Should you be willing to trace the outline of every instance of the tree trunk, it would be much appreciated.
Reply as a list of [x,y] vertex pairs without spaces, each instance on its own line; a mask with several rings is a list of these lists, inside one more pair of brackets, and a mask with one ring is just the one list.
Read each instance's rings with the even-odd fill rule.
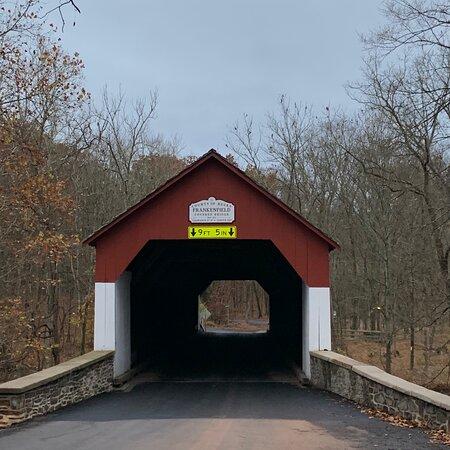
[[392,335],[389,333],[387,336],[386,344],[385,349],[386,353],[385,358],[385,364],[387,374],[392,372]]
[[80,350],[80,354],[84,354],[86,351],[86,345],[87,325],[88,311],[89,303],[88,299],[86,299],[83,306],[82,319],[81,329]]
[[424,373],[426,377],[428,377],[430,361],[429,354],[429,343],[428,328],[424,328],[423,334],[424,336],[424,354],[423,352],[424,358]]
[[414,369],[415,359],[415,330],[414,325],[410,325],[410,354],[409,369],[412,370]]

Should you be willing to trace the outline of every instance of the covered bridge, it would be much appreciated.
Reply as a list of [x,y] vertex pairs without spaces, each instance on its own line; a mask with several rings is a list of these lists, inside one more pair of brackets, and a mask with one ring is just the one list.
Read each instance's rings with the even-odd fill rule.
[[[114,350],[114,376],[121,376],[133,366],[156,359],[156,355],[175,360],[184,354],[190,357],[196,353],[219,353],[224,350],[210,343],[208,348],[198,346],[198,297],[213,280],[256,280],[270,296],[270,325],[265,339],[260,339],[252,350],[253,357],[271,359],[272,355],[295,364],[310,376],[310,350],[331,349],[329,253],[338,246],[333,240],[256,183],[243,172],[212,149],[166,183],[97,231],[84,241],[96,249],[94,349],[99,350]],[[241,353],[241,359],[250,356]]]

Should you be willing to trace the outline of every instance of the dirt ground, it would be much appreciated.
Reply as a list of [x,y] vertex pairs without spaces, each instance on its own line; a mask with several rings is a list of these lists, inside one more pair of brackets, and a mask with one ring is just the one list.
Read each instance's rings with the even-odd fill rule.
[[232,320],[228,323],[222,324],[217,324],[212,321],[207,321],[206,326],[206,330],[211,331],[215,329],[219,329],[240,332],[264,332],[268,330],[268,319],[253,319],[245,320],[235,319],[237,320]]
[[[416,338],[415,361],[414,367],[411,371],[409,367],[410,353],[410,346],[409,339],[399,336],[396,341],[393,352],[393,367],[392,374],[431,389],[450,394],[450,330],[445,330],[436,335],[433,346],[434,350],[429,352],[429,365],[428,369],[426,368],[424,347],[423,342],[423,337],[420,333]],[[382,343],[375,342],[359,338],[355,339],[351,339],[347,338],[340,341],[340,348],[335,350],[345,354],[354,359],[374,365],[384,370],[384,347]]]

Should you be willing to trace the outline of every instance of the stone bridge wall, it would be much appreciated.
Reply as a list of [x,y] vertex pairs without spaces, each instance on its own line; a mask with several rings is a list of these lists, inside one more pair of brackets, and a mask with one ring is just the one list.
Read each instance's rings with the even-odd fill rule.
[[95,395],[112,390],[113,384],[113,361],[114,351],[94,351],[55,366],[33,374],[0,384],[0,429],[29,419],[35,416],[42,415],[68,405],[79,402]]
[[394,415],[398,415],[408,420],[424,423],[430,428],[443,430],[449,433],[450,403],[450,396],[433,391],[389,374],[376,367],[365,364],[339,354],[329,351],[313,351],[311,355],[311,385],[330,391],[364,406],[381,410]]

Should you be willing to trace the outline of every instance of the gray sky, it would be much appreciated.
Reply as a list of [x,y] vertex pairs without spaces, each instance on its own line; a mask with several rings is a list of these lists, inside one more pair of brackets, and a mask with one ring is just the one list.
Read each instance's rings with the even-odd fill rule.
[[[79,51],[86,64],[86,85],[96,100],[106,83],[112,92],[120,87],[130,97],[145,97],[150,90],[157,89],[159,93],[158,113],[154,128],[167,136],[176,134],[181,137],[187,154],[200,154],[213,147],[224,152],[224,141],[228,128],[245,112],[262,122],[266,113],[276,109],[278,96],[285,93],[293,100],[309,103],[319,110],[327,106],[341,106],[345,109],[354,107],[346,95],[343,84],[360,76],[362,49],[357,34],[379,26],[383,19],[380,13],[381,0],[154,0],[148,1],[76,0],[82,11],[81,17],[69,11],[62,44],[70,51]],[[77,26],[69,25],[74,18]]]

